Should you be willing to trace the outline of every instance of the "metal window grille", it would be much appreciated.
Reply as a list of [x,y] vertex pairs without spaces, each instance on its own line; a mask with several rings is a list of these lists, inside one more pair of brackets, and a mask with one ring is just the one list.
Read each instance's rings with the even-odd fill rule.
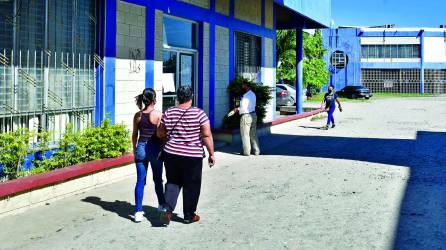
[[95,57],[96,25],[96,1],[90,0],[72,0],[68,1],[50,0],[14,0],[0,3],[0,7],[4,15],[0,17],[0,94],[0,132],[24,128],[40,130],[48,130],[52,132],[54,140],[58,140],[68,122],[73,124],[74,129],[79,130],[93,123],[93,112],[95,105],[95,70],[102,62]]
[[425,69],[425,93],[438,94],[446,94],[446,69]]
[[235,72],[236,76],[242,76],[253,80],[257,80],[257,75],[260,71],[262,54],[261,53],[261,38],[256,36],[240,32],[235,32],[235,68]]
[[347,56],[344,52],[337,50],[333,52],[331,56],[331,65],[336,68],[338,69],[342,69],[345,68],[348,62],[348,60]]
[[404,93],[419,93],[420,89],[420,69],[362,69],[361,74],[362,80],[365,86],[369,88],[375,92],[381,92]]

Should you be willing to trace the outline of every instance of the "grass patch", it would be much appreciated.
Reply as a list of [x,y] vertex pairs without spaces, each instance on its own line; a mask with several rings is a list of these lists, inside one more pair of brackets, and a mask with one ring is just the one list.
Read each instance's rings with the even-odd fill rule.
[[426,94],[414,93],[392,93],[380,92],[378,92],[373,94],[375,95],[371,98],[386,98],[405,97],[434,97],[439,95],[434,94],[430,94],[424,93]]
[[[439,96],[435,94],[431,94],[407,93],[394,93],[376,92],[378,93],[373,93],[373,96],[369,99],[362,98],[358,99],[351,99],[343,97],[339,98],[341,102],[357,102],[361,103],[364,102],[369,102],[374,99],[396,98],[420,97],[432,97]],[[321,93],[321,94],[314,96],[310,99],[306,100],[306,102],[313,103],[321,103],[323,99],[325,93]]]
[[[350,99],[342,97],[339,97],[340,101],[343,102],[360,102],[358,103],[365,102],[370,102],[370,100],[374,98],[373,96],[371,99],[363,99],[365,98],[359,99]],[[310,99],[307,99],[306,102],[313,103],[322,103],[324,96],[324,94],[319,94],[321,95],[314,96]]]

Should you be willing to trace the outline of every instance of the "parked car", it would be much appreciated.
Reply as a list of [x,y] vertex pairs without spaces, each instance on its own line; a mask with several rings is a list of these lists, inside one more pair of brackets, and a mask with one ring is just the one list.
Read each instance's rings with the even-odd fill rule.
[[[296,104],[295,98],[296,96],[296,90],[293,86],[286,84],[277,84],[276,87],[276,93],[280,93],[284,91],[286,91],[288,92],[288,96],[285,96],[285,93],[282,93],[283,96],[279,96],[282,98],[282,97],[286,97],[286,101],[282,100],[281,99],[281,103],[285,102],[287,104],[281,105],[279,105],[279,101],[277,101],[277,106],[292,106]],[[277,97],[279,97],[278,94]]]
[[345,97],[354,99],[359,98],[364,98],[368,99],[373,96],[373,94],[371,90],[363,86],[347,86],[345,87],[339,91],[336,92],[337,95],[341,97]]
[[290,92],[281,88],[277,87],[276,90],[276,105],[277,107],[284,106],[293,106],[294,103],[295,105],[294,99],[291,97]]

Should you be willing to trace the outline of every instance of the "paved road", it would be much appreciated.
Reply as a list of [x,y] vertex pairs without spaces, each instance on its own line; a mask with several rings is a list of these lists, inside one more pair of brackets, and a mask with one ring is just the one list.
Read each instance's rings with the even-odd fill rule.
[[129,219],[132,212],[134,178],[99,188],[40,207],[32,209],[20,215],[0,219],[0,248],[45,249],[134,249],[139,248],[150,249],[372,249],[446,249],[446,97],[375,100],[371,103],[345,103],[343,113],[336,113],[337,128],[327,131],[318,129],[325,121],[319,120],[294,122],[274,127],[272,136],[261,139],[264,155],[257,157],[243,157],[232,153],[240,150],[235,147],[226,148],[217,154],[218,165],[213,169],[206,169],[199,209],[203,221],[190,225],[182,224],[179,218],[167,228],[158,227],[155,198],[152,184],[147,186],[145,205],[147,220],[137,225]]

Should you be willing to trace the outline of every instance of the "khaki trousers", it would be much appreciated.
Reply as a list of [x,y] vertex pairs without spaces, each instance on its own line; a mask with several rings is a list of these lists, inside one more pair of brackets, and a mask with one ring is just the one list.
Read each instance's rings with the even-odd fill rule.
[[251,146],[252,148],[253,154],[257,155],[261,154],[260,153],[259,145],[256,133],[257,120],[257,116],[254,112],[249,114],[244,114],[241,116],[240,125],[240,129],[241,137],[243,148],[243,155],[247,156],[251,154]]

